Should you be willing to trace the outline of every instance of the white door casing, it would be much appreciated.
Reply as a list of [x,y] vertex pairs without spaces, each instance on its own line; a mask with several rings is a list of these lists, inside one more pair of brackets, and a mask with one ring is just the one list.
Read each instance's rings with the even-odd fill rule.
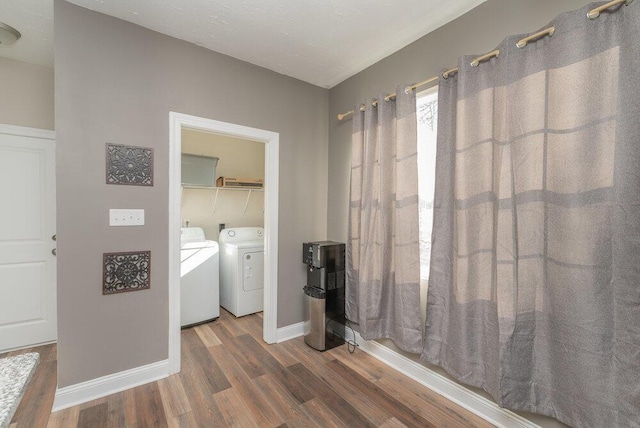
[[169,167],[169,338],[169,374],[180,372],[180,250],[181,156],[181,129],[196,130],[231,136],[265,143],[265,205],[264,216],[265,234],[263,339],[267,343],[275,343],[277,339],[278,224],[279,153],[279,134],[275,132],[173,112],[169,112],[170,140]]
[[55,231],[55,133],[51,131],[5,125],[0,125],[0,198],[1,202],[0,217],[0,351],[20,348],[55,341],[57,336],[56,295],[56,259],[52,251],[56,247],[54,239]]

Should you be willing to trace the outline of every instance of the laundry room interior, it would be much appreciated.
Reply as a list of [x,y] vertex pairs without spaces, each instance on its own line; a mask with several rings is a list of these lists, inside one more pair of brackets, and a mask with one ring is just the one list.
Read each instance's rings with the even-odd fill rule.
[[[264,227],[264,194],[262,186],[258,183],[241,188],[226,186],[216,186],[215,180],[211,186],[184,185],[182,193],[181,215],[183,227],[202,227],[208,240],[218,241],[220,224],[226,227]],[[264,143],[193,130],[185,129],[182,133],[182,153],[207,157],[218,158],[214,173],[216,181],[219,177],[260,180],[264,183],[265,163]]]
[[[227,314],[236,317],[262,312],[263,307],[264,261],[264,201],[265,143],[191,129],[182,129],[181,136],[182,171],[181,212],[181,287],[182,327],[186,328],[214,320]],[[189,276],[197,275],[196,271],[208,263],[207,275],[215,277],[206,281],[206,288],[190,285]],[[205,257],[192,251],[203,247],[196,242],[204,239],[213,250]],[[218,307],[202,308],[203,300],[213,293]],[[260,329],[259,323],[253,323],[256,329]]]

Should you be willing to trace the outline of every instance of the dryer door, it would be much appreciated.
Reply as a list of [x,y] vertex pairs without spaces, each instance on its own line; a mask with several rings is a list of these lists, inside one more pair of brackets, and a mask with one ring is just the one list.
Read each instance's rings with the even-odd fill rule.
[[261,289],[263,288],[264,280],[264,251],[260,251],[258,252],[248,252],[243,255],[242,264],[242,273],[243,277],[242,286],[244,291],[249,291]]

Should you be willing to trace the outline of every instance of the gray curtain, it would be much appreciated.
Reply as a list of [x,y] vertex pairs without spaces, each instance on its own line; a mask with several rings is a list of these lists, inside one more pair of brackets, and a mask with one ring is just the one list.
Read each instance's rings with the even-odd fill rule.
[[347,259],[346,308],[347,318],[359,324],[360,333],[366,339],[388,338],[405,351],[419,353],[422,348],[422,323],[420,319],[419,253],[418,240],[417,134],[415,93],[406,94],[403,87],[398,87],[396,101],[384,101],[381,95],[377,108],[368,104],[365,113],[356,108],[353,120],[351,178]]
[[640,426],[640,1],[606,11],[596,20],[586,18],[587,11],[601,2],[558,16],[552,23],[557,33],[519,49],[514,45],[525,34],[509,37],[499,46],[500,56],[473,68],[469,64],[474,56],[461,57],[458,76],[440,80],[435,209],[423,360],[442,366],[459,381],[486,389],[503,407],[549,415],[576,427]]

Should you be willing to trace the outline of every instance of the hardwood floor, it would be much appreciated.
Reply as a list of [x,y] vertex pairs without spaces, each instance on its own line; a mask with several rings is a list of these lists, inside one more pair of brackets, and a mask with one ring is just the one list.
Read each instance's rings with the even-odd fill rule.
[[7,353],[0,354],[0,358],[23,354],[30,352],[38,352],[40,355],[40,360],[35,372],[15,413],[9,426],[10,428],[21,427],[45,427],[49,418],[54,398],[57,380],[57,371],[56,348],[56,344],[52,344],[42,346],[24,349]]
[[220,320],[182,331],[182,372],[168,378],[51,414],[50,410],[55,390],[55,345],[32,349],[41,353],[42,360],[10,427],[201,427],[222,426],[245,427],[435,427],[490,427],[489,423],[463,409],[359,350],[350,355],[345,345],[323,353],[310,349],[300,337],[274,346],[262,342],[262,314],[237,319],[223,309]]

